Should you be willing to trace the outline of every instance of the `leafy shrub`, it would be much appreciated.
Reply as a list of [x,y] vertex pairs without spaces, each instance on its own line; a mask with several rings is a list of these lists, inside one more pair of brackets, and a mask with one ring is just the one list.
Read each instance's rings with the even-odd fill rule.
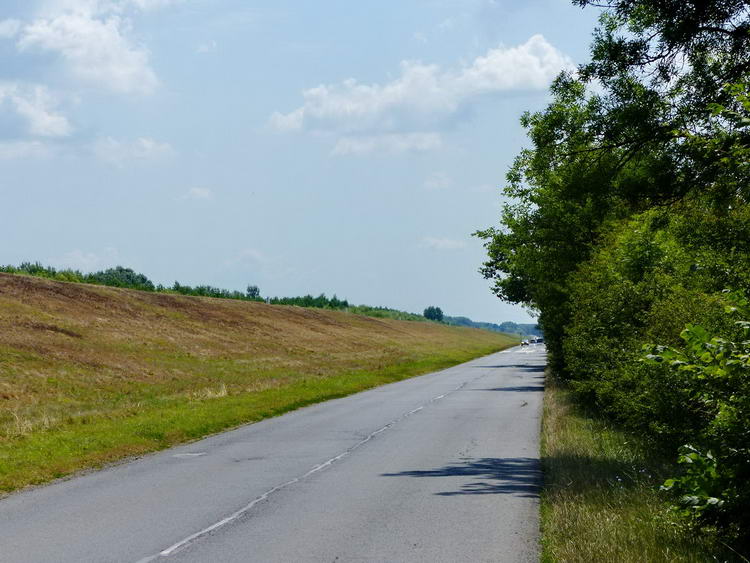
[[155,291],[155,285],[145,275],[138,273],[131,269],[118,266],[116,267],[86,275],[86,282],[110,286],[136,289],[144,291]]
[[731,334],[716,336],[702,326],[688,324],[681,334],[683,346],[646,346],[645,363],[659,367],[666,366],[674,386],[686,400],[683,406],[694,420],[690,443],[681,447],[679,461],[684,469],[683,474],[667,481],[663,487],[678,494],[681,509],[699,521],[723,525],[739,535],[745,544],[750,543],[750,532],[741,523],[750,521],[750,319],[750,305],[742,292],[728,294],[726,312],[736,319]]
[[[664,485],[676,495],[678,509],[698,524],[715,526],[747,544],[748,538],[741,524],[750,520],[750,458],[747,450],[750,445],[750,336],[746,320],[750,318],[746,299],[740,293],[722,294],[720,283],[737,282],[741,288],[748,288],[747,253],[737,250],[746,242],[723,239],[714,214],[707,213],[699,201],[666,211],[655,209],[612,224],[597,251],[567,279],[571,313],[566,323],[563,347],[568,379],[579,400],[660,444],[663,448],[679,452],[678,461],[684,471]],[[728,213],[724,222],[740,232],[748,210],[741,206]],[[644,345],[650,353],[648,361],[642,361]]]
[[444,316],[442,311],[440,307],[432,306],[428,306],[424,311],[423,315],[426,319],[431,320],[438,322],[442,322]]

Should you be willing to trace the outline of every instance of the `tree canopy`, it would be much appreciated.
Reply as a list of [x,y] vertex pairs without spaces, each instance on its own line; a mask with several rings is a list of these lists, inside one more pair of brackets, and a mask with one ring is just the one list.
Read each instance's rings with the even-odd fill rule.
[[444,317],[443,312],[440,307],[432,306],[428,306],[424,311],[423,315],[426,319],[435,321],[442,322]]
[[738,321],[726,318],[724,290],[750,291],[750,1],[615,0],[604,4],[587,0],[575,0],[575,4],[605,8],[592,42],[591,59],[574,73],[562,73],[551,86],[551,103],[541,111],[523,114],[521,122],[528,132],[529,146],[520,152],[508,173],[500,224],[475,233],[486,242],[487,258],[481,269],[499,298],[537,310],[554,370],[570,381],[580,400],[671,447],[691,446],[704,462],[718,466],[711,493],[691,491],[690,497],[697,499],[691,513],[702,522],[716,524],[736,541],[750,545],[750,537],[741,524],[750,520],[750,449],[750,401],[746,387],[728,388],[685,373],[664,371],[654,362],[644,363],[641,347],[656,344],[673,347],[673,357],[695,358],[696,349],[709,354],[715,338],[736,344],[732,353],[742,356]]

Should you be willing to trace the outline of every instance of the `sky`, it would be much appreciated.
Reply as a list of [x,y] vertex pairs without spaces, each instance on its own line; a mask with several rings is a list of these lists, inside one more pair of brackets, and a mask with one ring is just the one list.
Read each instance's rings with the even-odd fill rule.
[[563,0],[389,0],[376,2],[276,0],[3,0],[0,10],[0,265],[28,261],[92,271],[123,264],[159,283],[208,284],[232,290],[258,284],[263,296],[333,293],[352,302],[418,312],[434,304],[450,315],[492,322],[530,322],[530,313],[495,297],[478,271],[485,257],[482,243],[470,233],[499,223],[505,172],[527,141],[518,119],[525,110],[541,110],[549,100],[548,85],[559,72],[585,62],[598,13]]

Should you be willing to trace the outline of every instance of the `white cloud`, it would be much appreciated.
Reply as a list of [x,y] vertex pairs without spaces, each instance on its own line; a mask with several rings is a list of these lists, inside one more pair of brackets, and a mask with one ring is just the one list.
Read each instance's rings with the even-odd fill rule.
[[12,142],[4,142],[0,143],[0,160],[11,160],[27,158],[37,158],[47,156],[53,151],[45,144],[38,141],[14,141]]
[[39,85],[27,85],[16,83],[0,83],[0,103],[9,102],[17,114],[23,118],[28,124],[28,131],[31,135],[47,137],[57,137],[70,135],[71,127],[66,117],[56,111],[58,100],[46,87]]
[[39,19],[24,27],[18,45],[21,50],[38,50],[55,52],[60,55],[74,76],[82,80],[122,93],[148,94],[158,85],[157,77],[149,65],[149,54],[144,48],[132,44],[124,34],[129,24],[118,15],[110,15],[103,19],[84,12],[69,12],[52,17]]
[[211,200],[214,198],[214,194],[212,190],[206,188],[194,187],[189,189],[184,196],[184,199],[199,200]]
[[134,42],[131,37],[131,13],[155,9],[176,3],[176,0],[48,0],[36,19],[24,24],[11,19],[0,23],[0,35],[19,35],[17,44],[20,51],[38,51],[56,53],[64,62],[69,71],[78,79],[121,93],[130,94],[148,94],[158,86],[158,80],[149,62],[149,52],[145,47]]
[[463,248],[467,245],[465,241],[446,238],[424,237],[422,240],[422,246],[438,250],[455,250]]
[[17,35],[21,27],[21,21],[14,19],[6,19],[0,21],[0,38],[11,38]]
[[[574,68],[572,61],[539,35],[534,35],[523,44],[513,47],[500,47],[493,49],[456,71],[444,70],[437,65],[406,61],[401,63],[401,75],[393,81],[383,84],[364,84],[350,78],[338,84],[322,85],[303,91],[303,106],[288,113],[274,113],[271,117],[271,124],[280,131],[308,131],[331,132],[344,136],[360,135],[369,136],[436,131],[449,125],[461,112],[484,96],[511,91],[544,89],[561,70]],[[334,149],[335,154],[343,154],[342,150]],[[343,146],[348,147],[351,142],[345,141]]]
[[436,133],[407,133],[405,134],[385,134],[366,136],[348,136],[340,138],[332,150],[332,155],[360,155],[378,152],[396,154],[411,152],[421,152],[435,149],[441,146],[442,141],[440,135]]
[[424,185],[425,189],[430,190],[441,190],[449,188],[452,184],[452,180],[446,173],[442,172],[436,172],[432,174],[425,180]]
[[154,161],[163,159],[171,156],[176,153],[169,144],[146,137],[139,138],[134,141],[122,141],[109,137],[97,140],[94,144],[92,148],[95,155],[102,160],[117,166],[124,166],[126,163],[136,161]]

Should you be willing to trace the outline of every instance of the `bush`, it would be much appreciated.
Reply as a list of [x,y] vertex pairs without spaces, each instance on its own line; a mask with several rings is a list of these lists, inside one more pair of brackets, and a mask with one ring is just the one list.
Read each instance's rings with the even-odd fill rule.
[[439,307],[433,306],[428,306],[424,311],[423,315],[426,319],[431,320],[438,322],[442,322],[444,316],[442,311]]
[[644,362],[664,374],[664,367],[674,389],[683,400],[682,406],[692,421],[691,432],[682,437],[691,441],[681,447],[679,461],[684,468],[682,475],[668,480],[663,487],[676,493],[682,511],[701,523],[718,524],[739,536],[743,544],[750,545],[750,530],[742,524],[750,521],[750,309],[745,295],[737,292],[728,296],[727,314],[735,318],[733,330],[718,336],[701,326],[688,324],[681,334],[683,344],[677,347],[647,345]]
[[[667,210],[652,210],[611,225],[598,250],[567,279],[571,314],[566,324],[563,346],[567,377],[579,400],[675,452],[684,472],[664,485],[676,494],[678,509],[698,523],[716,526],[747,544],[748,537],[741,523],[750,521],[750,464],[750,373],[748,363],[750,356],[750,312],[743,294],[721,292],[724,283],[736,283],[743,289],[748,287],[747,254],[736,249],[745,242],[721,242],[713,214],[702,212],[698,202]],[[740,207],[729,213],[727,224],[743,222],[748,209]],[[647,361],[642,361],[644,345],[651,352]]]
[[145,275],[138,273],[131,269],[119,266],[102,271],[86,275],[86,282],[110,286],[136,289],[146,291],[155,291],[155,285]]

